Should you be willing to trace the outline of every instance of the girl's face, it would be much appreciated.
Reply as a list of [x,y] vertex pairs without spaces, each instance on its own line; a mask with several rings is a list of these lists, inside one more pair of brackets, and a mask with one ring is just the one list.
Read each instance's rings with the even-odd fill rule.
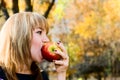
[[41,52],[41,48],[44,43],[49,41],[49,40],[46,34],[46,31],[39,28],[37,28],[33,30],[33,37],[31,43],[31,54],[33,61],[41,63],[39,62],[41,62],[43,58]]

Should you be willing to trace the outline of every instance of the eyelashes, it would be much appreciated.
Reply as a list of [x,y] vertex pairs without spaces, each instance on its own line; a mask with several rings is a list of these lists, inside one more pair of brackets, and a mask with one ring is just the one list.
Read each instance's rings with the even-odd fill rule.
[[43,31],[37,31],[36,33],[40,34],[41,36],[42,32]]

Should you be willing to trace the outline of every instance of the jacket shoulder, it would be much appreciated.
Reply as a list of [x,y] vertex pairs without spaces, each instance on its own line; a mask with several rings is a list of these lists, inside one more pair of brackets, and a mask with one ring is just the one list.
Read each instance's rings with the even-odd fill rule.
[[2,68],[0,66],[0,80],[7,80],[6,77],[6,76]]

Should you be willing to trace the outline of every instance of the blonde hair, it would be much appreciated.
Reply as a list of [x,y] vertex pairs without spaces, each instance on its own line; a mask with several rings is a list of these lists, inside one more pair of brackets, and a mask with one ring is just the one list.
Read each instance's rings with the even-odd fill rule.
[[20,65],[21,63],[21,70],[22,68],[22,63],[23,64],[27,66],[27,68],[29,68],[30,70],[31,66],[30,61],[32,60],[31,57],[30,51],[32,34],[32,30],[36,28],[40,28],[44,29],[48,31],[48,25],[46,19],[41,15],[37,13],[33,12],[20,12],[22,13],[17,13],[12,16],[6,21],[1,30],[0,35],[0,66],[2,66],[6,71],[8,75],[8,78],[12,77],[11,78],[11,80],[17,80],[17,78],[15,76],[16,73],[15,72],[18,67],[18,65]]

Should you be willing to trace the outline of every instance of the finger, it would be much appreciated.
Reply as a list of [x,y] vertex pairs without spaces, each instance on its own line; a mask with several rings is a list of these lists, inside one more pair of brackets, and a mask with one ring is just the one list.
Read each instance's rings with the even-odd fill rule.
[[60,66],[60,65],[67,66],[69,65],[69,63],[65,61],[59,60],[54,60],[55,65]]
[[60,41],[56,43],[59,45],[57,46],[61,48],[63,52],[67,53],[67,52],[62,42]]
[[68,57],[68,55],[67,55],[61,51],[59,50],[55,50],[55,53],[60,55],[63,59],[67,59]]
[[54,60],[54,63],[57,65],[63,65],[64,63],[64,62],[59,60],[58,62],[58,60]]

